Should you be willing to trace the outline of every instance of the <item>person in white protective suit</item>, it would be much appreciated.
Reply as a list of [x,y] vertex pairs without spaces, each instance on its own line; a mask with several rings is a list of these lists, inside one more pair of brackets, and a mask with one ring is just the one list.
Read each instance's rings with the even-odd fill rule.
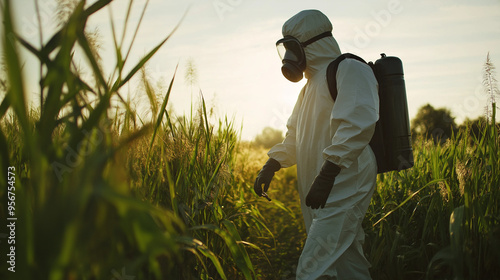
[[338,96],[335,103],[329,92],[326,76],[326,71],[328,64],[341,54],[338,44],[332,35],[333,26],[324,14],[316,10],[307,10],[299,13],[284,23],[282,31],[284,38],[277,42],[277,47],[284,47],[285,54],[281,53],[283,64],[282,71],[285,77],[294,82],[302,79],[304,72],[307,82],[300,93],[292,113],[287,123],[287,133],[283,142],[272,147],[268,153],[269,159],[259,173],[255,182],[254,189],[257,195],[265,196],[274,173],[280,169],[297,164],[298,185],[302,211],[307,232],[307,238],[297,268],[296,279],[371,279],[369,272],[370,265],[363,253],[364,232],[361,225],[376,184],[377,166],[375,156],[369,145],[379,113],[378,85],[375,76],[369,66],[353,59],[346,59],[339,64],[336,77],[337,81]]

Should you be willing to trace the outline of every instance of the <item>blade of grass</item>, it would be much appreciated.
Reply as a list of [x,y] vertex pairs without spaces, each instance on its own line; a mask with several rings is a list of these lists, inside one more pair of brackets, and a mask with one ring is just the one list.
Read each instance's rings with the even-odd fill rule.
[[379,223],[385,219],[390,215],[400,208],[413,198],[416,195],[421,191],[433,184],[443,181],[443,179],[436,179],[429,182],[421,188],[418,190],[414,192],[409,196],[400,204],[398,206],[387,213],[380,219],[374,224],[372,226],[374,227]]
[[[48,57],[48,55],[61,45],[61,41],[63,37],[63,33],[64,25],[60,30],[53,35],[46,45],[42,48],[41,52],[43,57]],[[88,17],[101,9],[110,3],[113,0],[99,0],[90,6],[90,7],[83,11],[82,16],[82,21],[86,21]],[[84,4],[84,1],[80,2]]]
[[[8,146],[6,138],[4,134],[1,125],[0,128],[0,146],[1,166],[0,166],[2,169],[0,170],[7,170],[7,168],[12,165],[10,165],[10,156],[8,150]],[[7,182],[6,173],[4,172],[1,172],[0,179],[3,182]],[[2,192],[4,191],[3,189]]]
[[[127,10],[126,16],[125,17],[124,24],[121,41],[120,46],[123,44],[125,37],[129,19],[131,13],[132,7],[134,1],[132,0],[130,0],[129,3]],[[140,23],[142,20],[143,15],[149,2],[149,0],[146,3],[140,18],[138,25],[140,25]],[[138,26],[137,29],[138,31]]]
[[48,88],[43,110],[43,115],[41,115],[38,130],[40,137],[40,144],[45,147],[50,147],[53,132],[57,124],[57,119],[63,107],[61,103],[62,97],[65,91],[64,88],[67,87],[69,92],[74,89],[71,77],[71,64],[73,56],[73,49],[80,31],[82,32],[85,24],[82,20],[82,15],[84,7],[84,2],[80,2],[71,15],[67,22],[60,31],[64,39],[59,47],[53,63],[47,65],[47,73],[44,82]]
[[[43,46],[43,31],[41,18],[39,6],[39,1],[35,0],[35,7],[37,19],[39,36],[39,41],[40,47]],[[40,111],[42,110],[43,106],[43,102],[44,96],[43,92],[44,92],[43,86],[44,85],[40,84]],[[43,65],[44,64],[40,63],[39,68],[39,73],[40,77],[43,77]],[[39,113],[42,114],[42,112]]]
[[238,250],[239,254],[235,256],[236,260],[236,263],[247,279],[252,279],[251,274],[249,273],[255,274],[252,263],[244,247],[239,244],[241,240],[240,234],[238,232],[233,222],[228,220],[223,220],[222,222],[236,242],[236,246]]
[[4,27],[3,42],[4,56],[7,68],[7,77],[10,85],[10,89],[7,94],[7,98],[9,98],[11,105],[17,116],[21,126],[24,132],[28,134],[29,124],[26,107],[24,85],[21,74],[22,72],[19,60],[19,57],[16,46],[16,38],[12,19],[11,14],[12,16],[10,0],[6,0],[4,3],[5,5],[3,9]]
[[149,160],[151,156],[152,149],[155,139],[158,130],[161,125],[163,117],[166,111],[166,107],[171,93],[172,87],[174,82],[178,67],[178,63],[174,71],[174,74],[171,80],[167,91],[159,112],[155,122],[154,127],[153,134],[150,142],[147,160],[146,162],[149,164]]
[[111,91],[116,91],[129,81],[146,63],[170,38],[179,27],[182,21],[186,15],[187,11],[186,11],[181,20],[174,28],[170,34],[154,48],[136,64],[123,80],[117,80],[113,86]]
[[[146,10],[149,3],[149,0],[147,0],[142,11],[138,24],[136,26],[135,32],[134,32],[130,46],[124,59],[124,63],[126,62],[128,58],[135,40],[136,36],[137,35],[144,16]],[[127,16],[125,20],[125,26],[123,31],[122,40],[121,44],[123,44],[125,35],[126,27],[128,19],[129,14],[127,12]],[[132,0],[129,8],[130,9],[132,4]]]
[[[161,125],[163,119],[163,115],[165,114],[167,106],[168,101],[170,97],[170,93],[172,92],[172,87],[174,83],[175,79],[175,74],[177,73],[177,69],[179,65],[178,63],[175,68],[174,75],[173,75],[167,90],[167,92],[164,99],[157,117],[153,128],[153,137],[152,135],[151,140],[149,143],[149,148],[147,157],[146,162],[146,170],[148,170],[153,149],[153,145],[156,138],[156,135]],[[144,180],[146,177],[143,178],[143,182],[144,184]],[[173,188],[173,186],[170,187]]]
[[153,118],[158,115],[158,106],[159,106],[156,94],[150,83],[148,75],[146,71],[146,67],[142,67],[140,71],[140,75],[141,85],[143,88],[149,101],[149,107],[151,111],[152,115]]
[[[227,279],[227,278],[219,261],[216,255],[206,246],[200,241],[196,239],[185,237],[183,237],[178,239],[179,241],[188,246],[195,249],[211,260],[220,276],[223,279]],[[199,255],[195,252],[197,251],[188,250],[192,253],[196,255],[202,264],[205,270],[207,272],[207,268],[202,259],[197,256]]]
[[269,264],[271,264],[271,263],[265,252],[259,247],[256,245],[252,243],[244,241],[238,241],[239,244],[242,244],[254,249],[260,252],[264,257]]
[[0,120],[2,120],[5,115],[7,111],[10,107],[10,98],[8,98],[9,94],[8,92],[2,101],[2,103],[0,105]]
[[231,234],[224,230],[212,224],[206,224],[204,225],[200,225],[192,227],[188,230],[192,231],[201,230],[206,230],[211,231],[215,233],[222,238],[230,252],[233,257],[236,264],[245,277],[245,279],[251,279],[251,271],[253,271],[253,267],[248,265],[245,257],[241,250],[239,245],[236,239]]
[[[123,68],[123,62],[121,50],[121,47],[117,40],[116,34],[116,30],[114,21],[113,10],[112,8],[108,6],[108,11],[109,15],[112,34],[113,42],[115,50],[116,60],[116,66],[112,74],[109,78],[109,82],[111,85],[111,81],[115,79],[115,76],[117,73],[118,77],[117,79],[121,80],[121,75]],[[129,9],[130,9],[132,0],[129,5]]]
[[78,42],[80,46],[83,50],[85,54],[85,56],[89,62],[91,66],[93,73],[97,78],[99,83],[100,83],[100,87],[104,88],[105,95],[109,90],[109,88],[100,67],[98,62],[92,49],[85,35],[84,29],[80,29],[77,38]]

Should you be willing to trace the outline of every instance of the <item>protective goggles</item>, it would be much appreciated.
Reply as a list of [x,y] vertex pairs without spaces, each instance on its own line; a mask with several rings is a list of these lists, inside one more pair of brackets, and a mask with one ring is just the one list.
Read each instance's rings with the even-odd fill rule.
[[310,44],[316,41],[325,37],[333,36],[331,32],[329,31],[320,34],[304,42],[300,42],[299,40],[292,36],[288,35],[281,39],[276,42],[276,46],[281,60],[284,60],[286,51],[289,50],[292,54],[297,57],[289,57],[290,53],[287,54],[287,59],[291,59],[296,61],[300,61],[305,58],[304,48]]

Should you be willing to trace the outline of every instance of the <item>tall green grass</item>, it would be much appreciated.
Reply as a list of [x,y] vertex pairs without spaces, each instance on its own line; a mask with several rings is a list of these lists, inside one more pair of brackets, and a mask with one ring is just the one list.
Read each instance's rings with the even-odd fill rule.
[[373,266],[372,273],[379,279],[497,279],[499,274],[500,225],[499,214],[500,185],[499,156],[499,136],[495,124],[484,124],[481,134],[477,139],[469,132],[470,128],[466,128],[442,145],[436,144],[422,138],[414,143],[415,166],[410,170],[379,175],[377,187],[365,221],[365,227],[368,235],[366,251]]
[[[81,1],[64,24],[46,44],[38,48],[16,35],[11,16],[11,1],[5,0],[3,4],[4,28],[4,50],[6,59],[8,88],[0,107],[1,126],[0,135],[2,170],[12,166],[16,168],[16,215],[17,219],[16,273],[7,276],[22,279],[107,279],[119,276],[133,276],[142,279],[254,279],[256,274],[246,249],[259,250],[257,246],[242,239],[238,228],[260,225],[259,215],[249,215],[249,209],[241,200],[241,193],[231,191],[232,173],[237,134],[230,120],[220,121],[216,129],[210,122],[204,102],[200,105],[199,115],[189,118],[173,118],[166,109],[175,75],[166,92],[154,93],[149,86],[144,91],[150,98],[153,115],[152,120],[141,120],[129,100],[122,96],[123,89],[145,66],[147,62],[169,38],[170,34],[133,66],[127,67],[131,45],[126,49],[122,42],[125,35],[119,40],[112,20],[116,62],[114,72],[108,77],[100,68],[98,57],[85,32],[85,25],[89,17],[109,4],[110,0],[100,0],[87,7],[85,1]],[[32,111],[28,108],[19,55],[20,45],[39,60],[41,71],[41,108]],[[74,66],[75,50],[80,52],[92,74],[92,79],[84,78]],[[5,175],[2,171],[1,198],[6,199]],[[155,94],[164,95],[162,104],[156,104]],[[131,0],[124,26],[127,26],[132,4]],[[2,274],[8,272],[4,261],[1,265]],[[142,74],[142,81],[147,86],[148,80]],[[2,221],[7,216],[2,207]]]
[[[255,274],[254,268],[245,247],[257,249],[258,247],[243,240],[239,232],[243,228],[261,224],[259,216],[240,197],[244,191],[236,182],[234,170],[238,135],[229,119],[219,120],[217,126],[209,123],[210,115],[202,98],[197,116],[175,118],[168,113],[163,123],[157,126],[150,139],[144,138],[141,144],[130,147],[128,164],[135,195],[152,204],[173,211],[184,223],[193,237],[207,246],[212,252],[207,255],[213,262],[204,264],[207,276],[218,273],[222,276],[226,274],[233,275],[230,279],[241,273],[240,277],[251,279]],[[183,267],[188,270],[200,269],[195,259],[186,258]]]

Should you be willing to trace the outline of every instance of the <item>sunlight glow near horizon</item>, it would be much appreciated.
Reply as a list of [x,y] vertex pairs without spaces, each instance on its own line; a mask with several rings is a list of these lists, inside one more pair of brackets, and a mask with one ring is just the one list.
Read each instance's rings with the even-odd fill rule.
[[[487,97],[482,91],[482,70],[488,51],[494,64],[500,68],[500,1],[486,0],[472,2],[447,0],[435,1],[388,0],[384,1],[351,1],[340,4],[317,0],[310,1],[306,4],[302,1],[199,0],[188,2],[151,0],[131,54],[130,61],[132,65],[168,35],[189,7],[188,12],[179,29],[153,58],[148,67],[151,77],[168,85],[178,62],[179,68],[169,104],[179,115],[190,111],[191,87],[184,81],[186,62],[191,58],[195,63],[198,80],[193,89],[195,99],[202,92],[205,100],[212,102],[219,117],[235,116],[235,128],[243,123],[242,139],[250,140],[267,125],[285,131],[286,120],[292,110],[304,80],[297,85],[287,81],[280,73],[281,64],[274,44],[281,36],[281,25],[290,17],[301,10],[312,8],[319,9],[329,17],[334,27],[334,34],[343,52],[354,52],[369,61],[378,59],[380,52],[400,57],[404,65],[410,117],[415,115],[419,107],[429,103],[437,108],[445,107],[450,109],[460,124],[465,117],[474,118],[483,114]],[[34,24],[34,0],[15,1],[19,32],[29,41],[38,46],[37,28]],[[115,62],[109,22],[109,12],[107,8],[90,18],[88,26],[92,28],[98,25],[103,43],[102,51],[106,70]],[[39,0],[44,17],[44,38],[48,39],[55,27],[49,13],[55,8],[54,0]],[[127,0],[117,0],[112,3],[113,13],[118,32],[128,4]],[[32,65],[32,60],[26,55],[27,65],[25,75],[31,85],[30,92],[36,91],[38,65]],[[128,32],[133,32],[145,1],[135,1]]]

